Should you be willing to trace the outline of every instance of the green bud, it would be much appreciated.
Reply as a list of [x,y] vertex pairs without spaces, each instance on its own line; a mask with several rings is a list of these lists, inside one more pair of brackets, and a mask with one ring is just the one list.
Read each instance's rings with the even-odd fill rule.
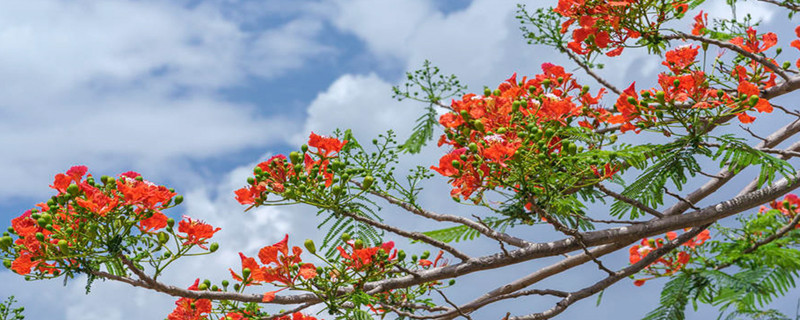
[[456,281],[455,279],[451,279],[450,281],[449,279],[449,285],[451,286],[455,285]]
[[202,291],[206,290],[208,289],[208,285],[205,283],[201,283],[200,285],[199,283],[198,289]]
[[351,239],[351,235],[348,233],[343,233],[341,236],[341,240],[344,242],[347,242]]
[[228,285],[229,285],[229,281],[227,280],[223,280],[221,283],[223,287],[223,288],[227,289]]
[[636,105],[637,103],[636,99],[632,96],[628,96],[627,98],[627,102],[631,104]]
[[78,194],[80,191],[80,187],[77,185],[73,183],[67,187],[67,191],[70,195],[74,196]]
[[493,91],[493,95],[497,96],[501,96],[502,92],[498,89],[496,89]]
[[244,268],[242,271],[242,277],[243,279],[247,279],[251,273],[251,270],[248,268]]
[[257,176],[262,174],[263,173],[263,169],[261,167],[257,166],[253,169],[253,173]]
[[255,183],[255,178],[251,177],[248,177],[247,179],[247,183],[250,185],[254,185]]
[[411,258],[412,262],[416,263],[419,258],[417,255],[412,255]]
[[301,160],[301,155],[299,152],[293,151],[294,152],[290,152],[289,157],[292,164],[296,164],[295,165],[300,163],[302,159]]
[[241,287],[239,283],[235,283],[234,285],[234,289],[235,291],[239,291]]
[[305,248],[306,248],[309,253],[314,254],[316,253],[316,249],[315,244],[312,239],[306,239],[304,243]]
[[477,149],[477,144],[473,142],[468,145],[469,150],[472,152],[477,152],[478,148]]
[[319,275],[323,274],[324,270],[324,268],[320,266],[321,267],[317,267],[316,269],[316,273]]
[[778,55],[782,53],[782,49],[783,48],[779,47],[777,48],[776,49],[776,54]]
[[550,79],[546,79],[542,81],[542,85],[546,86],[544,87],[549,87],[551,83],[551,80]]
[[169,235],[165,232],[159,232],[157,235],[158,242],[161,244],[165,244],[169,239]]
[[521,104],[520,101],[514,101],[512,104],[512,110],[513,112],[517,112],[519,109]]
[[577,153],[577,149],[578,149],[577,145],[570,143],[568,146],[568,152],[569,154],[573,154]]
[[4,259],[3,261],[3,265],[8,269],[11,269],[12,265],[12,261],[8,259]]
[[397,253],[397,257],[398,261],[402,261],[406,258],[406,254],[403,250],[399,250]]
[[759,100],[759,96],[755,95],[751,95],[749,98],[748,104],[752,107],[756,105],[757,104]]
[[484,90],[484,96],[488,96],[487,97],[491,95],[491,90],[487,87],[485,87]]
[[305,145],[305,144],[301,146],[301,150],[304,154],[305,153],[308,151],[308,145]]
[[362,249],[364,245],[364,244],[363,240],[359,239],[356,239],[354,243],[354,248],[357,249]]
[[35,235],[36,239],[38,239],[40,241],[44,241],[44,234],[41,232],[37,232]]
[[465,118],[465,120],[469,118],[469,114],[467,110],[461,110],[459,113],[464,120]]
[[618,137],[616,134],[611,134],[613,135],[609,135],[609,139],[611,143],[613,143],[617,141]]
[[175,220],[172,218],[168,218],[167,223],[168,228],[173,228],[175,224]]
[[495,131],[499,134],[503,134],[507,132],[507,129],[504,127],[500,127],[502,128],[499,128]]
[[674,87],[679,87],[680,85],[680,81],[679,79],[675,79],[673,82]]
[[332,188],[332,194],[337,195],[341,194],[343,190],[341,186],[339,185],[334,185]]
[[461,165],[460,161],[456,160],[453,160],[451,163],[451,164],[454,168],[459,169],[461,168]]
[[174,205],[178,205],[182,203],[184,199],[182,195],[178,195],[174,197]]
[[214,252],[218,250],[219,248],[219,244],[216,242],[214,242],[210,244],[209,249],[210,252]]
[[204,281],[202,283],[206,285],[206,287],[210,287],[211,285],[211,283],[209,279],[204,279]]
[[430,257],[430,251],[426,250],[425,250],[420,257],[422,259],[426,259]]
[[585,85],[582,87],[581,94],[586,94],[590,89],[591,88],[587,85]]
[[211,288],[212,291],[220,291],[219,287],[217,285],[213,285]]
[[57,244],[62,254],[68,255],[69,253],[69,248],[68,243],[67,241],[62,239],[63,240],[59,240]]
[[485,128],[484,124],[479,120],[476,120],[474,124],[474,125],[477,131],[484,132]]
[[789,61],[785,61],[784,63],[783,61],[782,67],[783,69],[787,69],[790,68],[791,64]]
[[169,252],[165,252],[163,255],[164,258],[169,258],[171,257],[171,253]]
[[100,177],[100,179],[102,183],[106,184],[108,180],[111,177],[104,175]]
[[656,94],[656,98],[658,102],[663,103],[664,103],[665,99],[665,92],[663,91],[657,91]]
[[362,183],[362,189],[364,190],[368,190],[373,184],[375,180],[374,177],[368,175],[368,176],[365,177]]

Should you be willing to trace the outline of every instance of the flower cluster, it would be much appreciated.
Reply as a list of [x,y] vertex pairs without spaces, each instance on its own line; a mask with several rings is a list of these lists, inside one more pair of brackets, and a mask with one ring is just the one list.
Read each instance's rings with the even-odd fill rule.
[[[624,49],[626,41],[642,37],[642,32],[655,33],[661,24],[670,19],[684,14],[688,9],[687,0],[665,1],[672,10],[659,10],[653,11],[651,3],[631,0],[614,1],[604,0],[559,0],[558,6],[553,11],[568,19],[561,24],[561,33],[567,33],[574,24],[571,35],[572,39],[567,45],[570,50],[581,55],[605,51],[607,56],[619,56]],[[642,12],[651,16],[645,21],[650,21],[650,25],[642,25]]]
[[[663,276],[669,276],[680,270],[690,262],[691,256],[690,252],[680,250],[659,258],[644,270],[645,273],[651,275],[651,277],[642,279],[638,279],[633,282],[637,286],[641,286],[648,280]],[[667,233],[665,238],[651,239],[646,238],[642,239],[640,244],[632,246],[629,250],[629,260],[631,264],[635,264],[644,258],[652,251],[663,246],[667,241],[671,241],[677,238],[677,234],[671,231]],[[692,250],[703,243],[710,238],[710,232],[704,229],[702,232],[682,245]]]
[[258,257],[263,265],[260,265],[254,258],[245,256],[243,253],[239,253],[241,260],[242,268],[241,275],[236,273],[231,269],[230,271],[234,280],[241,282],[246,286],[264,283],[271,283],[284,286],[282,289],[265,293],[263,297],[263,302],[268,302],[273,300],[276,293],[287,288],[294,286],[296,281],[300,278],[305,279],[311,279],[317,276],[316,267],[310,263],[302,263],[300,256],[302,249],[296,246],[292,247],[291,254],[289,253],[288,240],[288,234],[283,239],[271,246],[266,246],[260,249]]
[[358,240],[349,240],[346,245],[350,248],[349,252],[340,245],[336,248],[339,252],[343,262],[348,268],[358,272],[367,269],[375,268],[380,270],[384,270],[388,263],[395,259],[398,251],[394,247],[394,242],[390,241],[374,247],[364,247],[362,242]]
[[[331,166],[339,167],[341,163],[334,161],[338,156],[338,154],[348,141],[342,141],[336,138],[320,136],[312,132],[309,138],[308,145],[303,147],[302,153],[294,152],[290,153],[290,160],[283,155],[277,155],[257,165],[254,170],[254,177],[247,178],[249,186],[235,191],[237,201],[242,204],[249,205],[259,205],[265,202],[269,193],[277,194],[286,198],[293,198],[307,190],[319,187],[330,187],[334,179]],[[309,150],[310,146],[315,150]]]
[[463,96],[461,100],[454,100],[450,107],[452,111],[441,116],[439,122],[445,127],[445,132],[439,140],[439,146],[446,144],[452,146],[452,151],[442,157],[438,165],[430,168],[445,176],[450,177],[452,186],[451,196],[467,199],[475,193],[504,184],[504,180],[510,173],[511,163],[522,153],[541,156],[543,161],[547,158],[575,153],[578,147],[575,143],[565,140],[555,133],[576,119],[581,119],[578,124],[588,129],[592,129],[608,121],[609,112],[598,105],[600,97],[606,92],[602,89],[593,97],[588,91],[588,87],[581,87],[563,67],[547,63],[542,65],[543,73],[530,79],[526,77],[518,82],[515,74],[493,92],[487,89],[484,95],[468,94]]
[[[182,202],[182,197],[166,187],[154,184],[142,178],[140,174],[133,172],[122,173],[118,178],[103,176],[99,184],[87,171],[86,166],[74,166],[65,173],[57,174],[51,187],[58,193],[47,201],[13,219],[9,232],[18,236],[15,241],[7,232],[0,240],[0,246],[14,261],[4,260],[6,265],[19,274],[26,275],[36,270],[40,275],[58,276],[61,270],[79,264],[78,259],[97,258],[105,254],[117,254],[101,251],[95,251],[95,247],[102,246],[109,248],[120,245],[120,240],[132,236],[132,230],[138,230],[141,235],[163,244],[168,234],[159,231],[169,228],[175,223],[161,212]],[[180,225],[178,237],[185,239],[183,246],[197,245],[204,249],[206,241],[219,229],[187,217]]]

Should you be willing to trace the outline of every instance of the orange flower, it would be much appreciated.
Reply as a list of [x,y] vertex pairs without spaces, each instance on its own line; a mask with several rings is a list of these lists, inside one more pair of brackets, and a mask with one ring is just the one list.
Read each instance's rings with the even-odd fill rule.
[[757,37],[757,31],[751,27],[746,30],[747,38],[740,37],[736,37],[730,40],[730,44],[731,43],[740,47],[746,51],[753,53],[760,53],[766,51],[777,43],[777,35],[771,32],[762,35],[760,41]]
[[708,14],[703,12],[704,11],[700,11],[700,13],[696,16],[694,18],[695,23],[693,25],[693,29],[691,33],[696,36],[703,35],[709,31],[705,28],[708,23]]

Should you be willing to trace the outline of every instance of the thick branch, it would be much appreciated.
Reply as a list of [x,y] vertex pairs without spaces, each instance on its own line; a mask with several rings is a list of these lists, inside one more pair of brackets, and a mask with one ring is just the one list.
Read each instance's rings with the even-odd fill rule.
[[710,224],[695,228],[685,233],[661,247],[651,252],[637,263],[633,264],[598,282],[593,285],[574,292],[569,293],[567,297],[558,302],[554,307],[541,313],[532,314],[519,317],[510,317],[509,320],[538,320],[551,318],[559,314],[572,304],[587,297],[591,296],[612,285],[618,281],[628,276],[635,274],[648,266],[664,255],[670,252],[677,247],[686,242],[707,228]]

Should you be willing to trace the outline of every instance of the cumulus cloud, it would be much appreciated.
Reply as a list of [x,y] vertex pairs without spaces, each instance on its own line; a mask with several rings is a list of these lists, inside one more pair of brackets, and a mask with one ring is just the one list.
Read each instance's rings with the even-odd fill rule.
[[291,131],[291,118],[261,114],[256,103],[232,103],[219,93],[220,89],[243,85],[252,77],[273,78],[304,66],[304,62],[334,51],[316,41],[322,31],[321,24],[305,15],[294,16],[275,26],[244,26],[224,10],[225,3],[205,3],[195,6],[184,6],[177,2],[111,0],[106,2],[33,0],[24,2],[0,1],[0,76],[4,84],[0,90],[0,147],[5,153],[0,159],[0,179],[17,182],[0,186],[0,198],[41,195],[51,176],[71,164],[85,163],[102,170],[138,168],[152,174],[188,174],[187,161],[217,157],[242,150],[282,142]]

